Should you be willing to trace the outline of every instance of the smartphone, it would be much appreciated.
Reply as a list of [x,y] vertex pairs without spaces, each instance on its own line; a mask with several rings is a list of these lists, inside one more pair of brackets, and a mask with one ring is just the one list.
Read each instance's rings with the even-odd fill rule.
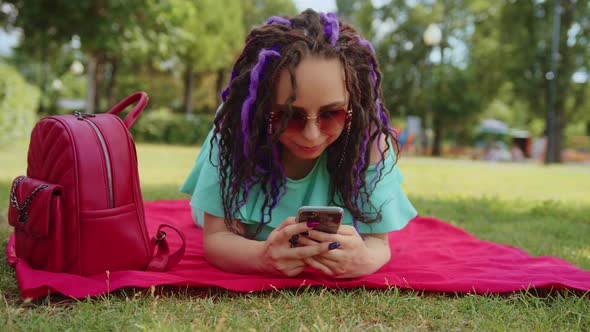
[[321,223],[316,227],[313,229],[320,231],[333,234],[337,232],[341,223],[344,211],[341,207],[329,206],[303,206],[298,209],[297,218],[297,222],[317,221]]

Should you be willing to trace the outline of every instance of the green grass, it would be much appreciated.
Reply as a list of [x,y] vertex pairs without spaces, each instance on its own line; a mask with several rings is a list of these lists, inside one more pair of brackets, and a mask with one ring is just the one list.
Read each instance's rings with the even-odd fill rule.
[[[540,293],[535,291],[495,295],[436,294],[393,289],[382,291],[361,289],[351,290],[330,290],[319,288],[240,294],[217,289],[196,289],[161,287],[144,290],[127,289],[93,299],[75,300],[59,296],[51,296],[33,301],[23,301],[19,294],[13,269],[6,265],[4,250],[10,229],[6,221],[9,187],[12,179],[26,170],[26,143],[20,143],[0,150],[0,330],[229,330],[294,330],[313,331],[336,330],[536,330],[590,330],[590,295],[571,292]],[[534,255],[551,255],[563,258],[584,269],[590,270],[590,167],[562,165],[548,167],[535,164],[494,164],[466,161],[402,157],[400,167],[405,176],[404,187],[420,214],[434,216],[465,229],[480,238],[519,247]],[[194,161],[198,148],[151,145],[139,145],[138,150],[143,193],[146,200],[185,197],[176,191]]]

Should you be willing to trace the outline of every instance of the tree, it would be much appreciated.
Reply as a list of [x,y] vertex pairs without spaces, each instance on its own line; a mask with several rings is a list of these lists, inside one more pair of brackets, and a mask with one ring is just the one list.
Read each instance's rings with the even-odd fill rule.
[[[469,53],[460,58],[451,54],[453,45],[463,44],[469,50],[468,38],[474,0],[469,1],[449,0],[437,2],[418,1],[411,4],[405,1],[395,0],[385,4],[378,9],[378,17],[391,28],[376,41],[384,78],[383,83],[384,95],[389,97],[386,103],[390,109],[395,109],[404,115],[419,115],[428,122],[429,118],[434,132],[432,155],[440,155],[442,142],[446,130],[461,117],[463,124],[471,122],[481,110],[480,96],[475,89],[463,90],[473,95],[467,96],[459,96],[454,93],[465,86],[465,82],[473,82],[473,74],[469,65]],[[439,45],[431,48],[424,43],[423,36],[427,26],[432,23],[438,23],[442,31],[442,39]],[[435,64],[430,62],[431,52],[437,52],[439,62]]]
[[21,0],[4,1],[0,4],[11,5],[12,9],[9,14],[4,14],[2,20],[5,27],[9,29],[21,29],[22,39],[18,47],[17,51],[21,56],[30,60],[34,59],[37,64],[37,72],[28,74],[28,78],[34,78],[40,89],[40,94],[39,113],[46,113],[46,105],[45,101],[46,97],[51,68],[51,60],[56,58],[62,47],[69,39],[69,35],[63,32],[66,28],[63,21],[58,19],[58,13],[62,10],[61,6],[53,4],[49,2],[38,2],[33,5],[29,4],[25,7],[25,2]]
[[377,13],[372,1],[350,0],[336,0],[337,12],[339,18],[351,24],[368,40],[373,40],[375,36],[373,26]]
[[[445,70],[445,74],[441,75],[440,73],[432,76],[443,80],[438,80],[434,82],[435,88],[437,92],[433,97],[432,101],[433,107],[436,111],[436,115],[433,120],[434,122],[435,137],[442,138],[442,131],[436,136],[436,130],[445,130],[447,134],[453,134],[454,138],[469,136],[467,129],[475,125],[477,117],[480,113],[482,108],[481,97],[478,87],[478,83],[472,70],[460,68],[454,65],[450,64],[443,68],[438,66],[437,71]],[[436,147],[435,143],[432,148]]]
[[148,16],[143,15],[146,12],[136,9],[141,8],[150,9],[148,0],[132,0],[125,2],[110,0],[108,1],[74,2],[68,2],[68,17],[73,30],[70,34],[79,36],[81,41],[81,48],[87,58],[87,72],[88,78],[86,112],[91,113],[101,106],[102,93],[101,93],[104,82],[107,78],[107,67],[109,76],[109,87],[106,88],[112,101],[118,62],[123,58],[130,59],[143,57],[149,54],[150,48],[144,34],[143,25],[149,26]]
[[268,20],[269,17],[274,16],[289,16],[297,14],[297,9],[292,0],[242,0],[243,8],[243,18],[244,28],[247,32],[256,26],[259,26]]
[[410,115],[417,115],[425,117],[429,108],[429,66],[427,56],[431,50],[422,42],[422,34],[428,23],[433,21],[419,8],[411,8],[403,1],[392,1],[378,8],[372,16],[377,16],[388,29],[382,32],[379,40],[373,40],[380,61],[383,80],[382,85],[386,106],[391,110],[403,116]]
[[525,102],[532,117],[545,118],[550,104],[551,81],[555,80],[556,93],[553,102],[554,108],[554,125],[553,130],[547,122],[545,132],[555,132],[551,137],[554,141],[547,143],[555,146],[552,156],[547,156],[549,162],[560,162],[565,126],[584,111],[583,102],[588,82],[578,83],[572,79],[574,73],[588,73],[590,68],[590,20],[590,6],[587,1],[562,0],[559,26],[557,66],[555,73],[551,73],[552,42],[555,1],[547,1],[524,0],[504,3],[499,13],[498,49],[495,54],[496,71],[501,72],[501,80],[513,82],[515,95]]
[[[271,16],[292,16],[297,14],[297,8],[292,0],[242,0],[242,22],[244,34],[244,38],[253,28],[263,25]],[[215,91],[218,92],[222,90],[230,75],[229,74],[231,69],[229,65],[225,67],[220,67],[217,72],[216,87]],[[244,45],[243,46],[243,38],[239,44],[238,48],[234,57],[231,62],[234,62],[239,54]]]
[[225,0],[227,1],[203,0],[199,1],[175,0],[170,0],[157,3],[158,23],[165,27],[165,34],[159,39],[162,46],[160,52],[162,58],[171,60],[181,68],[184,85],[183,100],[183,110],[188,114],[193,113],[192,94],[196,79],[198,80],[207,75],[214,74],[219,70],[229,66],[243,42],[244,35],[243,20],[243,10],[240,2]]
[[22,39],[19,47],[26,53],[39,58],[45,69],[44,80],[40,83],[42,95],[47,84],[46,79],[50,58],[71,41],[74,36],[78,36],[81,43],[81,50],[85,54],[87,62],[86,66],[88,75],[87,112],[92,113],[99,106],[101,98],[100,88],[105,78],[105,67],[110,65],[111,69],[110,73],[111,85],[114,81],[116,64],[122,57],[131,58],[138,55],[145,55],[150,52],[142,28],[146,22],[144,12],[136,9],[141,8],[148,8],[148,0],[133,0],[122,2],[113,0],[101,1],[39,1],[33,2],[21,0],[7,0],[6,3],[10,3],[17,9],[17,15],[12,25],[22,30]]

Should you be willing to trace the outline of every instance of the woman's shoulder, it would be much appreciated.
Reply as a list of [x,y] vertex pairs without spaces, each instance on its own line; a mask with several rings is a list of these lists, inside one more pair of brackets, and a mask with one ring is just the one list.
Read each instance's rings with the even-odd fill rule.
[[216,168],[212,161],[216,160],[216,157],[211,153],[212,149],[215,153],[217,150],[215,144],[211,145],[211,139],[213,136],[213,128],[207,136],[202,145],[198,153],[194,164],[183,184],[180,189],[180,191],[192,195],[199,180],[202,177],[208,178],[210,177],[217,178]]

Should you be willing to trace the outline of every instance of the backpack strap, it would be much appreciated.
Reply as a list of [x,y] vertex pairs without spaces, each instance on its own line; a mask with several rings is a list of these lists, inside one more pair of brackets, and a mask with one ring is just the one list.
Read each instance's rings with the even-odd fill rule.
[[[177,227],[167,224],[161,224],[158,228],[156,235],[151,240],[152,252],[156,247],[158,248],[157,252],[149,263],[146,269],[148,271],[167,271],[174,267],[183,257],[185,250],[185,238],[183,233]],[[178,250],[171,254],[166,239],[167,233],[161,229],[169,228],[175,231],[180,236],[182,243]]]
[[148,103],[148,95],[144,92],[140,91],[133,94],[127,97],[112,108],[108,113],[116,115],[121,112],[129,106],[136,102],[137,104],[127,115],[123,120],[128,129],[131,127]]

